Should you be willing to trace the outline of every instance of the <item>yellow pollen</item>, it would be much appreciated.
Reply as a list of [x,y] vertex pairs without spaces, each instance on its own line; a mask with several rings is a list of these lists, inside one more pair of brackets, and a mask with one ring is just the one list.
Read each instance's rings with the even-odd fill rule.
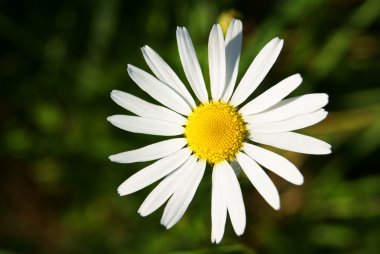
[[225,160],[229,161],[234,159],[236,155],[242,147],[243,142],[246,137],[247,133],[245,122],[239,112],[233,107],[227,103],[221,102],[212,102],[200,105],[189,115],[185,130],[185,134],[189,146],[198,157],[206,161],[210,164],[215,164]]

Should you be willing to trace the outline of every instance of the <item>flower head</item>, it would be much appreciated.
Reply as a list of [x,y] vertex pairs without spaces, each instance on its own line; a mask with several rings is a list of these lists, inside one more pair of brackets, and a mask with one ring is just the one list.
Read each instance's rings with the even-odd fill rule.
[[225,38],[219,25],[214,25],[210,34],[208,48],[210,83],[210,94],[208,93],[199,63],[191,40],[187,28],[177,28],[177,39],[180,58],[188,81],[196,98],[194,98],[184,84],[164,60],[152,49],[147,46],[142,48],[143,55],[154,76],[132,65],[128,65],[128,73],[137,85],[163,106],[150,103],[130,94],[113,90],[110,98],[135,115],[114,115],[107,119],[114,125],[129,132],[174,137],[148,146],[110,156],[110,160],[121,163],[158,160],[133,175],[119,186],[118,191],[120,195],[130,194],[164,178],[148,196],[138,210],[141,215],[146,216],[155,211],[168,200],[161,221],[168,229],[178,222],[188,207],[205,172],[206,164],[212,165],[212,200],[211,204],[212,226],[211,240],[216,243],[221,242],[228,212],[236,235],[241,235],[245,230],[246,220],[244,203],[236,172],[240,168],[265,200],[275,209],[280,209],[280,201],[278,191],[261,166],[275,173],[289,182],[299,185],[303,183],[303,176],[293,164],[283,157],[256,145],[258,143],[296,152],[311,154],[327,154],[331,152],[331,146],[323,141],[291,131],[310,126],[323,120],[328,114],[323,108],[328,102],[328,96],[324,94],[310,94],[284,99],[301,84],[303,78],[297,73],[283,80],[251,101],[245,102],[262,81],[276,60],[283,46],[283,40],[276,38],[272,40],[260,51],[235,89],[242,41],[242,23],[238,20],[232,20]]

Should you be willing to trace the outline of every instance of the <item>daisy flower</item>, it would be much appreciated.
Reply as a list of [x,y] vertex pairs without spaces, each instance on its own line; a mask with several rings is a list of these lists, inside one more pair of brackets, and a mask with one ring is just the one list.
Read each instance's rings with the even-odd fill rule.
[[138,211],[143,216],[148,216],[167,201],[161,221],[166,228],[170,228],[178,222],[188,207],[205,172],[206,164],[212,166],[212,185],[211,210],[212,226],[211,241],[219,243],[223,236],[228,212],[235,233],[240,236],[244,231],[246,224],[246,214],[241,190],[236,173],[242,171],[252,184],[270,206],[277,210],[280,206],[279,194],[275,186],[262,167],[275,173],[284,179],[297,185],[303,184],[303,176],[293,164],[285,158],[257,145],[262,144],[290,151],[308,154],[327,154],[331,152],[331,146],[323,141],[293,131],[318,123],[326,117],[327,113],[323,108],[328,102],[328,95],[321,93],[310,94],[284,99],[302,83],[300,74],[295,74],[283,80],[252,100],[246,101],[262,81],[276,60],[283,46],[283,40],[275,37],[260,51],[235,89],[242,41],[242,23],[235,19],[230,24],[225,38],[220,25],[214,25],[210,33],[208,45],[208,53],[210,84],[210,94],[208,92],[192,41],[186,28],[178,27],[176,32],[179,54],[184,71],[195,97],[189,91],[173,70],[154,50],[147,46],[142,48],[143,55],[154,76],[132,65],[128,65],[128,72],[133,81],[144,91],[162,105],[153,104],[128,93],[115,90],[111,92],[111,99],[135,115],[111,115],[107,120],[117,127],[130,132],[169,137],[172,138],[134,150],[111,155],[109,160],[120,163],[129,163],[158,160],[134,174],[119,186],[118,193],[123,196],[133,193],[163,178],[144,201]]

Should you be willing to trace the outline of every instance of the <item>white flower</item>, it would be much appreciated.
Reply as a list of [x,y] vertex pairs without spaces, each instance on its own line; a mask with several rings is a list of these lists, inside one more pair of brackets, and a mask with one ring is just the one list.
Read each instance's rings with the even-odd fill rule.
[[137,191],[159,180],[164,178],[148,196],[138,210],[141,215],[146,216],[155,211],[169,199],[160,222],[169,229],[180,220],[190,203],[203,176],[207,163],[213,166],[212,179],[212,227],[211,242],[220,242],[223,236],[228,211],[235,233],[240,236],[244,231],[246,223],[245,209],[241,190],[235,172],[241,168],[253,185],[266,201],[276,210],[280,208],[279,194],[273,183],[259,164],[290,182],[299,185],[303,183],[303,177],[296,167],[285,158],[251,143],[259,143],[291,151],[309,154],[329,154],[332,146],[320,140],[293,132],[292,131],[318,123],[326,117],[327,113],[323,108],[328,102],[328,96],[324,94],[311,94],[283,99],[301,84],[303,78],[298,74],[288,77],[243,106],[242,105],[262,81],[276,60],[283,46],[283,40],[276,38],[270,41],[259,53],[235,89],[242,41],[242,23],[238,20],[232,20],[225,38],[219,25],[214,25],[210,34],[208,48],[211,96],[209,96],[198,60],[191,40],[186,28],[177,28],[177,39],[180,58],[188,81],[198,101],[196,101],[176,74],[158,54],[146,45],[142,50],[145,60],[156,77],[132,65],[128,65],[128,73],[137,85],[164,106],[152,104],[130,94],[119,91],[112,91],[111,97],[115,102],[135,115],[115,115],[107,118],[113,125],[130,132],[164,136],[179,136],[138,149],[109,156],[113,162],[128,163],[157,160],[152,164],[139,171],[122,183],[118,189],[119,195],[126,195]]

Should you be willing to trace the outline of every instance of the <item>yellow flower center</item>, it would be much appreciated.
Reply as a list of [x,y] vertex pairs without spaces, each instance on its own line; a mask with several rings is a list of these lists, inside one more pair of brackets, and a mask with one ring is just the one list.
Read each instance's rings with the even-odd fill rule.
[[211,164],[215,164],[225,160],[233,160],[241,148],[247,133],[245,122],[239,112],[233,107],[227,103],[221,102],[212,102],[200,105],[189,115],[185,130],[185,134],[189,146],[197,156]]

